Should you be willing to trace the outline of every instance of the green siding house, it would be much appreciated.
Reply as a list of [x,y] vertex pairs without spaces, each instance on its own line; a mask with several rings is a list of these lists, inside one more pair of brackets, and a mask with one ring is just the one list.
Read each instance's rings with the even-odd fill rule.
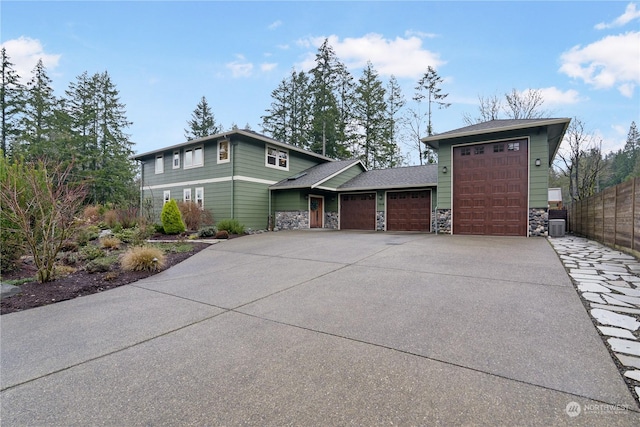
[[151,205],[154,217],[158,220],[163,204],[170,200],[191,201],[212,212],[215,220],[234,218],[250,229],[257,230],[307,229],[311,228],[377,230],[405,230],[428,231],[432,229],[431,221],[432,201],[436,193],[437,165],[368,171],[359,160],[334,161],[324,156],[289,145],[251,131],[234,130],[137,155],[133,158],[141,164],[141,203],[146,206]]

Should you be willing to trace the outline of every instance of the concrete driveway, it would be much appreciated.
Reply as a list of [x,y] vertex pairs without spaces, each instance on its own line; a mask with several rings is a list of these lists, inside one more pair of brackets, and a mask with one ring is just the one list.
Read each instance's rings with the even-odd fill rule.
[[1,422],[3,426],[172,425],[570,425],[640,425],[640,413],[553,249],[545,239],[472,237],[414,234],[309,231],[267,233],[216,244],[163,273],[124,287],[46,307],[1,316]]

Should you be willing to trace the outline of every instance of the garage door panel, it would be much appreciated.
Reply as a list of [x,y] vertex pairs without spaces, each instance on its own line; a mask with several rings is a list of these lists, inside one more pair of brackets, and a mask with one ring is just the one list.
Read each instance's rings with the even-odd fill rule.
[[393,192],[387,193],[387,230],[392,231],[430,231],[430,227],[431,219],[430,214],[431,206],[430,191],[425,190],[419,191]]
[[453,166],[453,232],[457,234],[526,235],[528,212],[528,145],[525,139],[513,141],[496,143],[488,143],[462,147],[454,147]]
[[376,230],[376,200],[375,193],[366,193],[364,194],[347,194],[341,195],[340,218],[340,229]]

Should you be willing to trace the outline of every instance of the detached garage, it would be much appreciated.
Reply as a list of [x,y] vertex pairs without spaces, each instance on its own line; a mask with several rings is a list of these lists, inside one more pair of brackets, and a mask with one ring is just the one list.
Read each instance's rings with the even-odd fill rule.
[[421,140],[437,151],[439,156],[437,209],[439,231],[455,234],[467,234],[513,236],[547,235],[548,183],[549,170],[570,121],[567,117],[555,119],[535,119],[493,120],[425,138]]

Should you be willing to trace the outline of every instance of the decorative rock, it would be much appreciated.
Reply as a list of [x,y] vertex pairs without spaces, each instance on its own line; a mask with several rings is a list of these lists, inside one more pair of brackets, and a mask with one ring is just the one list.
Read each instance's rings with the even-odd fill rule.
[[638,289],[634,289],[629,287],[615,286],[610,283],[621,283],[619,282],[609,282],[609,284],[604,285],[613,290],[629,296],[640,297],[640,290]]
[[640,370],[640,358],[632,356],[630,356],[622,354],[614,353],[622,365],[629,367],[639,368]]
[[611,327],[597,326],[598,329],[605,335],[616,337],[629,339],[633,340],[637,339],[635,337],[629,330]]
[[602,293],[611,292],[611,290],[603,286],[596,283],[590,282],[581,282],[577,285],[578,289],[582,292],[598,292]]
[[598,293],[585,292],[581,294],[583,295],[582,296],[589,301],[599,303],[606,304],[606,300],[605,302]]
[[607,294],[603,294],[602,296],[608,304],[616,305],[626,307],[633,307],[632,305],[615,298],[611,296],[609,296],[614,294],[605,295]]
[[591,310],[592,317],[595,317],[598,322],[604,325],[608,325],[621,327],[627,329],[634,331],[640,327],[640,323],[634,318],[630,316],[618,314],[611,311],[596,308]]
[[636,315],[640,315],[640,309],[626,307],[611,305],[604,305],[596,303],[591,303],[591,307],[601,309],[619,312],[624,313],[632,314]]
[[0,283],[0,297],[3,298],[12,296],[21,293],[21,291],[20,287],[3,283]]
[[640,297],[634,297],[625,295],[615,294],[610,294],[612,297],[618,300],[631,304],[638,306],[640,306]]
[[617,352],[629,354],[637,356],[640,356],[640,342],[635,341],[631,341],[617,338],[610,338],[607,340],[611,347],[614,352]]
[[624,372],[624,376],[640,382],[640,370],[633,370],[629,371]]

